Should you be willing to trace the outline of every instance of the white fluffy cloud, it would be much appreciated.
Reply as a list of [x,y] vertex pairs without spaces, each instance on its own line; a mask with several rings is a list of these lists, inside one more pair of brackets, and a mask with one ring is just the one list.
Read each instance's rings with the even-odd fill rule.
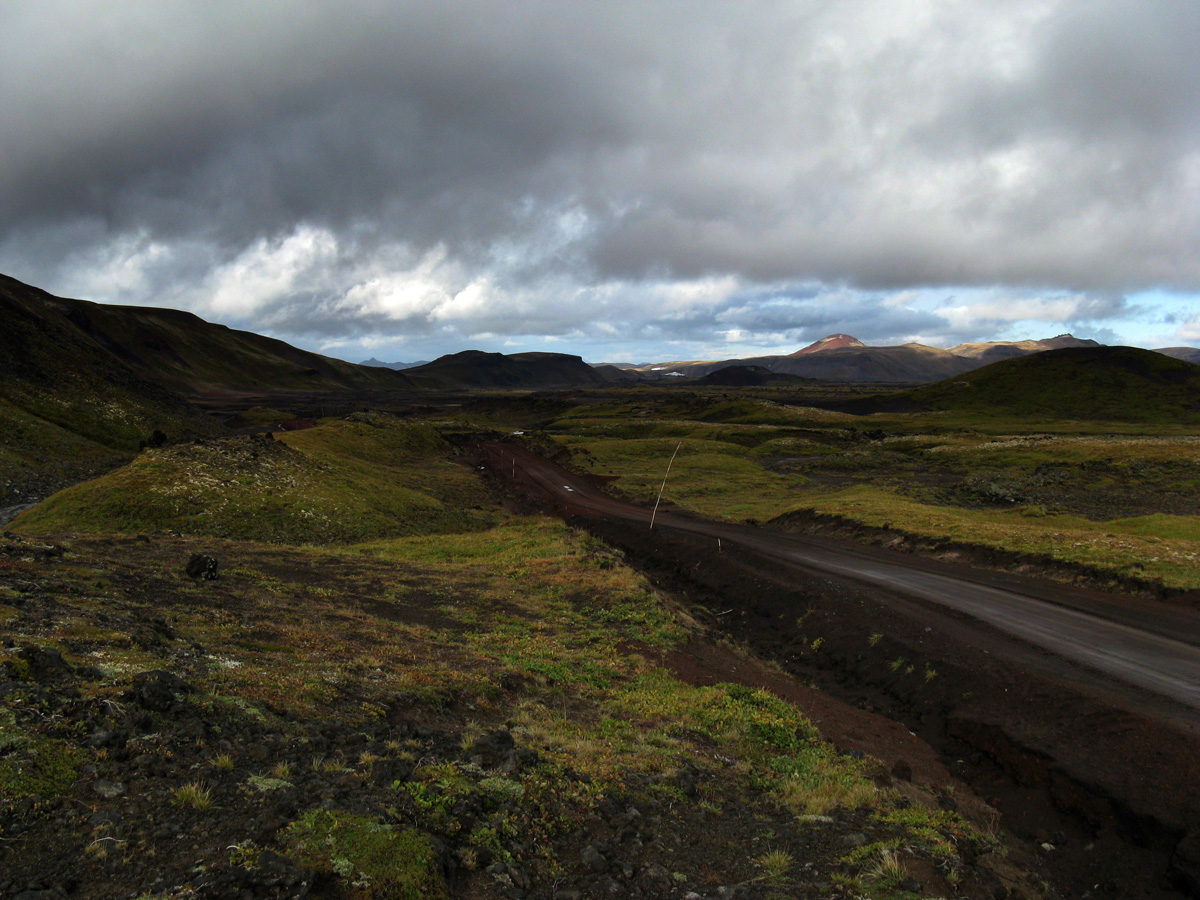
[[1192,342],[1200,342],[1200,314],[1181,324],[1176,333],[1179,338],[1185,341]]
[[1121,298],[1147,289],[1200,293],[1200,9],[1174,0],[1041,0],[948,4],[908,0],[801,0],[745,6],[714,2],[484,3],[263,2],[196,5],[80,0],[0,4],[0,122],[0,270],[53,290],[120,302],[172,305],[323,346],[457,349],[479,335],[652,357],[657,350],[759,348],[845,330],[877,342],[992,338],[1001,329],[1064,330],[1079,326],[1149,335],[1154,310]]

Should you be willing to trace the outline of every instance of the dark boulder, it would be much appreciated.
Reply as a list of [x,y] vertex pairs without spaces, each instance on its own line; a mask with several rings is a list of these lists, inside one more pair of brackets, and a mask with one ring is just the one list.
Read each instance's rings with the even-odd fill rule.
[[188,576],[195,579],[214,580],[218,579],[218,561],[213,557],[202,554],[195,554],[189,560],[186,567],[186,572]]
[[468,754],[470,761],[486,769],[498,769],[509,775],[515,774],[524,768],[536,764],[539,758],[537,751],[517,748],[510,732],[506,730],[497,730],[484,735],[475,741]]
[[515,748],[515,743],[511,733],[505,730],[498,730],[489,733],[477,739],[472,746],[470,752],[471,761],[487,769],[499,768]]
[[180,696],[195,692],[194,688],[181,678],[166,671],[156,670],[135,675],[132,687],[124,693],[122,699],[153,712],[167,712],[177,703]]
[[166,445],[168,441],[167,434],[156,428],[148,438],[139,442],[139,451],[149,448],[160,448]]
[[70,663],[66,661],[58,650],[52,648],[27,645],[20,650],[19,655],[28,665],[30,674],[34,680],[40,682],[55,681],[72,675],[74,671]]

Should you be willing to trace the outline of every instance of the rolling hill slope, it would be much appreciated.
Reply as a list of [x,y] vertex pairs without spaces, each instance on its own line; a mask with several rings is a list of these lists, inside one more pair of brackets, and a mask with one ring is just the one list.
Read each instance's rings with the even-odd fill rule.
[[531,390],[602,385],[608,379],[577,357],[551,353],[495,354],[467,350],[403,372],[384,367],[358,365],[302,350],[276,339],[211,323],[181,310],[106,305],[56,296],[0,274],[0,492],[0,508],[23,505],[56,489],[122,464],[145,443],[171,442],[218,433],[219,422],[191,403],[261,392],[291,393],[300,398],[416,390],[522,389]]
[[1192,347],[1182,346],[1180,347],[1160,348],[1155,351],[1162,354],[1178,359],[1194,363],[1200,363],[1200,348]]
[[[71,344],[91,361],[102,360],[106,378],[127,371],[145,380],[184,394],[220,388],[247,389],[261,388],[310,390],[405,387],[410,385],[402,374],[388,369],[360,366],[301,350],[279,340],[209,322],[181,310],[108,305],[58,297],[0,275],[0,290],[7,317],[16,306],[37,329],[48,329]],[[27,333],[25,353],[37,352],[37,340]]]
[[310,391],[412,387],[403,374],[386,369],[358,366],[299,350],[281,341],[209,323],[192,314],[175,310],[112,306],[59,297],[0,274],[0,479],[0,507],[25,503],[60,486],[103,472],[128,460],[143,443],[180,440],[217,433],[220,424],[186,401],[186,396],[214,390],[299,389]]
[[1200,423],[1200,366],[1144,349],[1128,347],[1095,347],[1052,350],[998,362],[942,382],[901,393],[853,401],[839,406],[843,411],[860,413],[887,412],[951,411],[1033,418],[1184,424]]
[[64,485],[103,472],[128,460],[143,442],[153,440],[156,432],[174,440],[214,433],[216,424],[167,388],[140,374],[71,318],[80,308],[0,275],[0,441],[0,507],[23,505]]

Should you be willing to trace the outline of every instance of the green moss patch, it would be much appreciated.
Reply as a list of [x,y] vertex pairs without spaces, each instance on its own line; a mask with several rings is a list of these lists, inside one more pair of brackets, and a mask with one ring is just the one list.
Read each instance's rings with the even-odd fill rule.
[[370,897],[376,900],[434,900],[450,896],[438,869],[437,853],[430,840],[412,828],[384,824],[371,817],[344,812],[315,809],[306,813],[288,828],[286,837],[295,861],[320,873],[336,877],[352,896]]
[[0,707],[0,800],[12,801],[27,797],[54,797],[63,795],[77,778],[81,757],[79,751],[63,741],[45,738],[28,732],[21,728],[12,709]]

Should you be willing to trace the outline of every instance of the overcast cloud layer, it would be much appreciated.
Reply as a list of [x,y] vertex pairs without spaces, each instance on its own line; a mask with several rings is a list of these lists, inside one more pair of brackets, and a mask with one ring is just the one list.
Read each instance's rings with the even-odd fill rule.
[[679,359],[793,350],[836,330],[875,344],[1045,337],[1065,330],[1104,341],[1160,346],[1200,341],[1200,5],[1187,0],[907,2],[439,2],[101,2],[7,1],[0,8],[0,271],[59,293],[111,302],[180,307],[346,358],[419,359],[464,349],[558,349],[596,359]]

